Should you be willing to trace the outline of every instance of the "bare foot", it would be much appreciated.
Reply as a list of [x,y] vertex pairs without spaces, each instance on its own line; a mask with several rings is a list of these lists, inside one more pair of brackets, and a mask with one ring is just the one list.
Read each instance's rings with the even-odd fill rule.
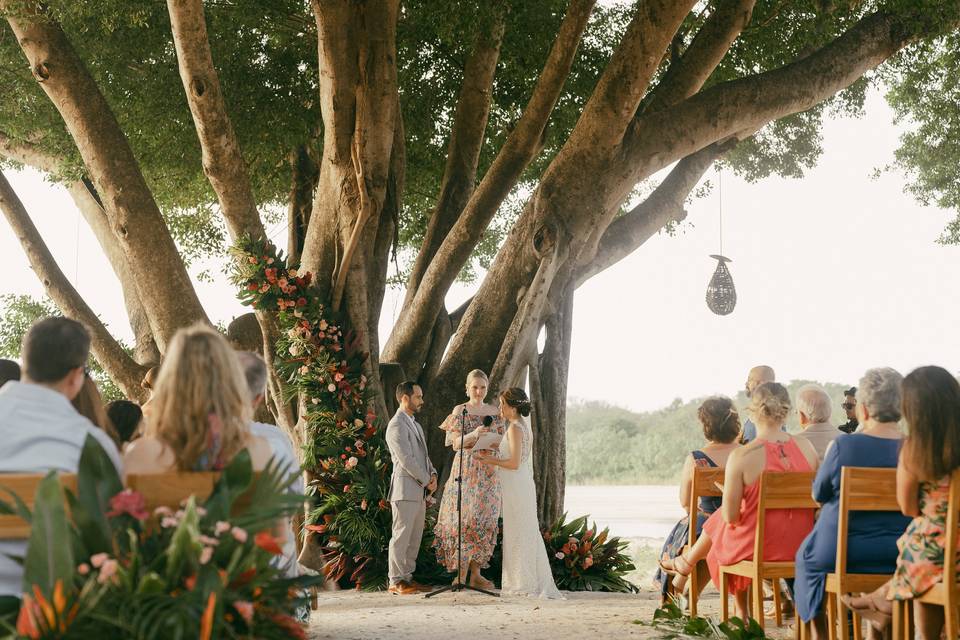
[[877,591],[859,596],[853,596],[845,595],[841,598],[845,605],[870,623],[877,630],[882,631],[892,623],[892,604]]
[[486,590],[491,590],[495,589],[495,585],[490,581],[485,578],[478,572],[474,572],[470,581],[470,585],[474,587]]

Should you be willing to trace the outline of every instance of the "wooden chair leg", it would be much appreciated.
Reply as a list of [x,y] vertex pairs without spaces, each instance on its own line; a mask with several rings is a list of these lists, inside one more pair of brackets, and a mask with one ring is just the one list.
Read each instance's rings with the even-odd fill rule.
[[827,600],[825,604],[827,623],[828,636],[829,640],[837,640],[837,621],[838,617],[837,612],[837,607],[839,602],[838,595],[832,592],[827,594]]
[[777,579],[772,580],[773,590],[774,618],[776,626],[778,627],[782,626],[781,601],[781,581]]
[[842,599],[839,596],[835,598],[835,609],[837,613],[836,618],[837,624],[839,628],[839,636],[840,640],[850,640],[850,627],[848,623],[848,617],[847,608],[843,603]]
[[310,603],[311,609],[315,611],[318,610],[318,590],[316,586],[312,586],[311,588]]
[[687,582],[689,593],[688,599],[689,605],[690,617],[697,617],[697,603],[699,586],[698,582],[699,562],[693,567]]
[[720,578],[721,604],[721,619],[725,622],[729,620],[729,604],[728,600],[729,596],[729,591],[728,574],[721,569]]
[[763,604],[764,604],[762,583],[759,575],[755,575],[753,579],[753,592],[753,603],[754,617],[757,621],[762,631],[765,629],[765,619]]
[[853,636],[854,640],[863,640],[862,626],[863,626],[862,618],[855,613],[851,612],[852,616]]
[[947,602],[947,606],[944,607],[945,617],[945,622],[944,629],[946,638],[957,638],[958,631],[957,626],[957,613],[956,603],[952,603],[948,593]]
[[893,640],[907,640],[908,636],[908,629],[909,625],[907,620],[908,614],[908,608],[909,604],[905,601],[899,600],[893,600],[893,618],[892,622]]

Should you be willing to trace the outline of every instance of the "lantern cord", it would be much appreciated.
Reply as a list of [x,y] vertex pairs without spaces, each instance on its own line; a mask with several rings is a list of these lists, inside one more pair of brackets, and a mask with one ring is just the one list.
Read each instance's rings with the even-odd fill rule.
[[718,206],[719,212],[719,254],[723,256],[723,231],[722,208],[722,168],[718,167],[718,198],[719,202]]

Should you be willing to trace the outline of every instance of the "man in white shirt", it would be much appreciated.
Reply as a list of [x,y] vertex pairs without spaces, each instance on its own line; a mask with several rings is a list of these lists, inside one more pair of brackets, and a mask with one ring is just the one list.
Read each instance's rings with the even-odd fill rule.
[[[295,454],[292,442],[287,434],[277,426],[251,421],[250,428],[252,433],[267,440],[273,452],[274,459],[293,473],[300,469],[300,463]],[[253,408],[255,409],[263,402],[266,391],[267,371],[265,362],[259,355],[248,351],[238,351],[237,355],[245,375]],[[292,528],[288,528],[288,535],[285,543],[283,556],[288,560],[287,575],[297,576],[296,549],[295,535]],[[291,489],[300,494],[304,493],[303,474],[299,474]]]
[[[9,382],[0,389],[0,473],[44,473],[55,470],[65,473],[76,473],[85,438],[89,435],[98,441],[117,469],[121,473],[120,455],[115,445],[106,433],[77,412],[71,403],[82,387],[86,373],[85,367],[89,354],[90,338],[83,326],[68,318],[54,317],[35,322],[23,339],[21,355],[23,365],[22,380]],[[20,596],[22,592],[22,567],[6,556],[25,556],[27,541],[0,540],[0,595]]]
[[795,403],[799,414],[800,427],[804,430],[797,436],[805,438],[812,444],[818,456],[821,463],[829,446],[842,432],[835,426],[830,423],[832,412],[832,402],[826,391],[817,384],[806,384],[798,390]]

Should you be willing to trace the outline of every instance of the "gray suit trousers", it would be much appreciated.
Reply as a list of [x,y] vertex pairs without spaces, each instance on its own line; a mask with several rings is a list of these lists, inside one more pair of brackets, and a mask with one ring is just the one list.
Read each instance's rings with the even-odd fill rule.
[[416,561],[421,543],[424,528],[426,505],[425,500],[395,500],[391,502],[392,518],[392,535],[389,545],[389,581],[391,585],[401,581],[410,581],[416,566]]

